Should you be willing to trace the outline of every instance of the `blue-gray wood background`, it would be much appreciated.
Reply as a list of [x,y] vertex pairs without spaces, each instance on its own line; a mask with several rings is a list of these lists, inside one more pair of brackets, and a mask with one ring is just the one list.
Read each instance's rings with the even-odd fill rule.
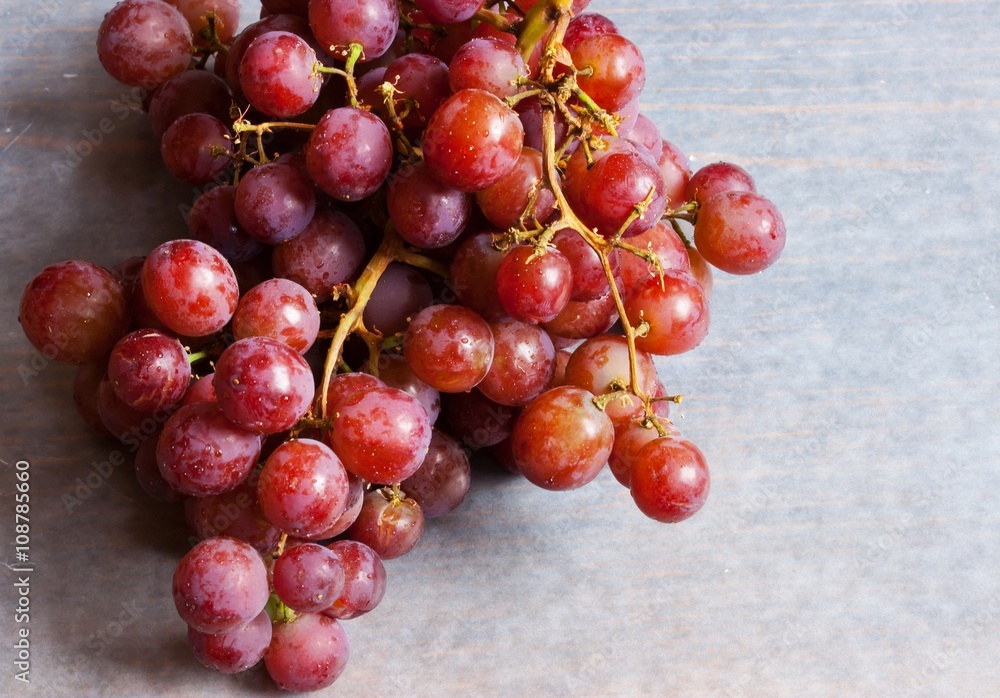
[[[1000,692],[1000,431],[998,425],[1000,114],[1000,13],[992,0],[871,0],[596,2],[590,8],[607,14],[644,50],[649,75],[642,108],[697,166],[721,159],[742,163],[785,215],[789,243],[779,263],[751,279],[717,276],[710,336],[698,351],[659,363],[670,390],[688,395],[676,423],[707,454],[713,478],[712,495],[700,515],[681,525],[663,527],[644,518],[607,472],[581,491],[554,494],[486,470],[459,512],[433,522],[415,552],[389,564],[389,591],[377,612],[346,624],[353,644],[350,664],[330,696],[976,696]],[[112,1],[0,2],[0,460],[0,560],[13,565],[13,462],[31,461],[31,554],[36,566],[31,593],[31,686],[13,681],[14,574],[0,573],[0,695],[239,695],[275,692],[260,670],[239,680],[204,671],[191,657],[168,591],[173,568],[187,544],[181,515],[144,499],[126,466],[80,490],[93,466],[119,450],[90,436],[70,404],[72,369],[40,362],[16,324],[17,303],[26,282],[46,264],[77,257],[108,265],[185,231],[179,210],[195,193],[166,176],[143,116],[114,106],[133,97],[101,71],[94,48],[96,28]]]

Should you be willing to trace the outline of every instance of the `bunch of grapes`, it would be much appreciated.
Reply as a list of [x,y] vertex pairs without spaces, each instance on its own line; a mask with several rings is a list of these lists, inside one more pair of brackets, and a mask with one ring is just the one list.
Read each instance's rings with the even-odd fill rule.
[[45,268],[24,291],[19,320],[30,341],[49,358],[80,366],[73,392],[80,414],[98,433],[140,444],[134,465],[140,485],[153,499],[181,504],[198,542],[177,566],[172,592],[197,659],[227,674],[246,670],[261,660],[280,688],[311,691],[333,683],[348,661],[348,639],[340,622],[373,610],[386,591],[384,562],[414,549],[428,519],[454,511],[469,490],[471,450],[488,449],[509,470],[548,490],[585,486],[607,464],[644,514],[661,522],[678,522],[698,512],[710,489],[705,457],[668,419],[673,396],[659,379],[652,357],[691,351],[708,333],[712,266],[735,275],[759,272],[778,259],[786,236],[781,216],[741,167],[719,162],[691,174],[686,158],[638,108],[646,69],[639,49],[583,0],[304,0],[264,0],[260,19],[237,33],[239,0],[123,0],[106,15],[98,36],[98,56],[111,77],[149,91],[145,107],[168,172],[203,189],[190,210],[188,234],[109,270],[80,260]]

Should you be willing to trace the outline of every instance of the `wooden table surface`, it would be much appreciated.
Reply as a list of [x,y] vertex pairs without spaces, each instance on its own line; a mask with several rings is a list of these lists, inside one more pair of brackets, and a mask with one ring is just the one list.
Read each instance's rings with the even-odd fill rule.
[[[743,164],[785,215],[789,240],[782,260],[768,272],[751,278],[717,277],[711,334],[698,351],[659,362],[670,390],[688,395],[676,422],[708,457],[713,479],[710,501],[698,516],[679,526],[658,525],[644,518],[608,473],[580,491],[552,494],[484,467],[460,511],[433,522],[415,552],[388,565],[389,589],[380,609],[349,624],[351,663],[329,696],[979,696],[1000,694],[1000,429],[997,424],[1000,271],[998,134],[1000,130],[1000,18],[992,0],[595,1],[591,9],[607,13],[645,52],[649,75],[642,108],[699,166],[721,158]],[[97,26],[112,1],[0,2],[0,279],[0,419],[2,580],[0,626],[0,695],[240,695],[276,692],[259,670],[237,680],[204,670],[191,657],[169,594],[171,571],[188,544],[180,513],[145,500],[125,466],[105,477],[90,474],[123,449],[93,438],[75,414],[70,397],[73,369],[47,363],[30,348],[16,321],[18,299],[27,281],[46,264],[78,257],[109,265],[184,232],[180,210],[195,194],[166,176],[142,115],[120,108],[132,95],[101,72],[94,47]],[[30,687],[14,681],[15,623],[14,462],[31,463]]]

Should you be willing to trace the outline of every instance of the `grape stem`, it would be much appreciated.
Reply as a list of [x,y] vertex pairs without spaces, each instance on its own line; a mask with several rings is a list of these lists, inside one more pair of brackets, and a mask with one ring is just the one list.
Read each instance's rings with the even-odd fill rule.
[[329,74],[338,75],[345,78],[347,84],[349,100],[352,107],[358,107],[358,90],[356,80],[354,74],[354,70],[358,61],[363,55],[363,45],[356,43],[351,43],[348,48],[346,55],[345,65],[344,69],[329,67],[317,62],[313,67],[313,71],[318,74]]
[[[613,133],[613,119],[572,82],[553,78],[557,59],[570,64],[562,40],[571,16],[571,0],[540,0],[526,16],[518,46],[526,61],[536,44],[550,28],[543,54],[539,82],[554,94],[554,99],[542,100],[543,168],[546,183],[553,193],[560,214],[559,219],[538,233],[539,239],[545,235],[545,230],[570,228],[577,232],[598,255],[612,294],[627,343],[629,359],[629,377],[627,385],[614,386],[612,392],[595,398],[595,405],[602,409],[612,400],[634,395],[644,404],[643,425],[656,428],[661,435],[667,432],[652,409],[653,398],[645,394],[640,384],[636,337],[649,327],[644,321],[637,329],[628,318],[610,260],[610,253],[617,248],[636,254],[655,266],[662,275],[661,262],[651,250],[642,250],[622,241],[621,234],[632,222],[643,215],[655,192],[651,191],[645,200],[638,205],[615,236],[610,239],[605,238],[582,222],[572,209],[560,185],[555,137],[555,111],[563,106],[569,95],[575,95],[609,131]],[[581,139],[586,146],[585,135]]]
[[482,8],[481,8],[474,14],[472,19],[485,23],[494,28],[500,31],[508,33],[516,33],[518,23],[507,19],[503,14]]

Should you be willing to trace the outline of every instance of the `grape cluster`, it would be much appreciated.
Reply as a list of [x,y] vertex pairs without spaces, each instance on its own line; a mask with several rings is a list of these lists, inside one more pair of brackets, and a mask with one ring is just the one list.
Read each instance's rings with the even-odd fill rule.
[[279,687],[300,692],[330,685],[344,669],[350,648],[341,622],[373,610],[385,593],[385,560],[405,555],[419,542],[427,520],[458,508],[470,487],[470,451],[487,448],[507,468],[544,489],[567,490],[586,485],[607,465],[645,515],[673,523],[697,513],[709,493],[705,456],[669,421],[670,394],[651,358],[691,351],[708,334],[712,267],[734,274],[758,273],[778,259],[786,236],[781,216],[740,166],[717,162],[692,174],[687,159],[638,108],[646,71],[639,49],[584,0],[403,0],[263,0],[260,20],[237,32],[238,0],[122,0],[105,15],[97,40],[99,59],[112,78],[148,90],[149,122],[171,175],[205,188],[192,205],[186,235],[108,270],[80,260],[44,268],[23,293],[19,319],[29,340],[48,357],[79,366],[73,394],[81,415],[97,432],[126,441],[142,434],[135,465],[140,485],[154,500],[181,504],[198,542],[175,569],[173,595],[196,658],[222,673],[242,672],[262,660]]

